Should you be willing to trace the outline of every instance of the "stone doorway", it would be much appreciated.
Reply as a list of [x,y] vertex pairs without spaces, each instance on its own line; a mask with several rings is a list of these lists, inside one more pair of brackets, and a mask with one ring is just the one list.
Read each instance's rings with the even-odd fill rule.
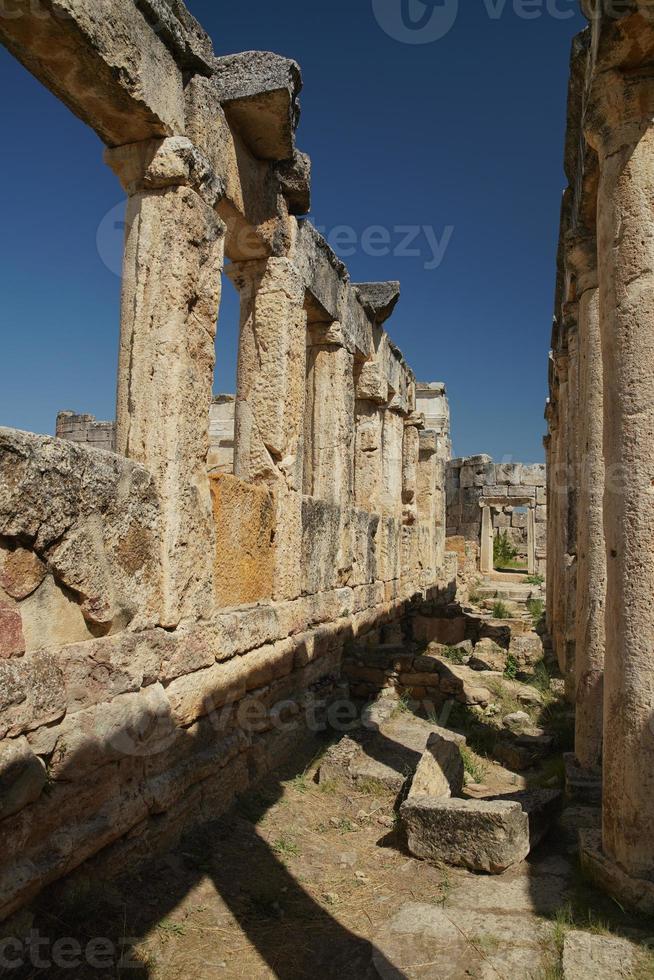
[[[535,531],[536,517],[535,501],[532,497],[512,498],[508,504],[506,496],[496,498],[484,498],[478,502],[482,510],[480,552],[480,571],[486,575],[496,571],[506,571],[506,569],[496,569],[494,559],[494,543],[497,536],[505,532],[510,533],[515,541],[525,539],[526,547],[526,572],[530,575],[536,574],[536,535]],[[522,569],[508,569],[510,571],[519,571]]]

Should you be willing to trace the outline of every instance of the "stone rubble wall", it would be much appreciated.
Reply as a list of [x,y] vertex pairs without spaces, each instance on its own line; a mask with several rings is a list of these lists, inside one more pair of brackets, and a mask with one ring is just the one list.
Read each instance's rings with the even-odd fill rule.
[[567,184],[562,203],[547,407],[548,533],[547,627],[576,714],[575,752],[569,763],[602,798],[602,833],[582,840],[582,866],[623,905],[651,914],[654,910],[654,839],[650,816],[654,808],[653,730],[654,706],[654,589],[652,435],[654,428],[654,266],[652,242],[654,182],[654,19],[650,3],[631,0],[618,5],[581,3],[590,25],[572,43],[564,162]]
[[94,448],[101,449],[112,453],[115,449],[116,435],[116,429],[115,422],[97,421],[94,416],[86,414],[79,415],[69,411],[62,411],[57,414],[55,434],[57,438],[64,439],[74,442],[88,444]]
[[452,459],[447,464],[446,486],[447,502],[447,538],[460,538],[480,546],[482,531],[482,506],[487,500],[492,508],[494,534],[506,533],[512,545],[517,548],[518,555],[526,558],[528,553],[528,514],[525,510],[534,509],[536,574],[545,576],[547,567],[547,519],[546,466],[542,464],[496,463],[487,455]]
[[[309,222],[310,161],[295,145],[302,77],[295,61],[262,51],[215,57],[210,39],[178,0],[35,0],[10,18],[0,18],[0,39],[15,56],[100,136],[106,158],[128,197],[126,223],[114,453],[93,446],[112,426],[65,414],[57,439],[0,429],[0,919],[14,912],[50,882],[82,866],[110,874],[176,838],[191,822],[216,817],[248,785],[282,761],[304,731],[323,723],[327,705],[340,694],[344,645],[383,630],[394,636],[411,600],[437,592],[451,597],[456,571],[445,552],[445,468],[449,453],[449,413],[444,385],[420,385],[383,328],[399,298],[399,283],[352,283],[348,271]],[[242,303],[235,401],[212,400],[216,324],[224,259]],[[233,457],[212,455],[210,432]]]

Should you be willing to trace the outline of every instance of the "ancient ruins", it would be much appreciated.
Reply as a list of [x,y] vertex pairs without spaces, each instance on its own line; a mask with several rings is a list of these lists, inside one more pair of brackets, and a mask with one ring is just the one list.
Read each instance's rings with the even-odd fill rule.
[[654,669],[652,587],[652,451],[654,376],[649,335],[652,314],[652,114],[654,107],[654,13],[649,2],[620,4],[582,4],[591,26],[574,41],[571,65],[565,163],[569,184],[563,199],[555,316],[550,363],[550,398],[546,407],[549,520],[547,626],[576,711],[575,754],[569,761],[570,778],[586,784],[586,793],[602,794],[602,830],[584,833],[580,848],[585,869],[623,904],[654,912],[654,838],[650,824],[654,806]]
[[[457,874],[459,926],[478,936],[488,910],[507,947],[483,955],[490,973],[473,973],[472,947],[457,933],[437,943],[436,971],[454,958],[462,976],[527,975],[543,948],[542,917],[567,900],[576,850],[589,879],[626,913],[654,914],[654,649],[653,467],[654,389],[650,342],[654,173],[650,164],[654,110],[654,12],[647,2],[581,4],[591,24],[574,42],[569,93],[566,168],[547,409],[546,465],[453,457],[446,385],[419,382],[386,331],[400,295],[399,282],[357,283],[309,220],[311,161],[296,145],[302,77],[297,62],[263,51],[216,56],[210,39],[180,0],[18,0],[14,17],[0,17],[0,41],[102,139],[108,165],[127,195],[116,419],[104,422],[66,410],[58,414],[55,438],[2,427],[0,434],[0,919],[12,923],[48,889],[87,879],[108,880],[134,870],[237,805],[314,738],[324,741],[311,789],[300,783],[296,804],[321,791],[335,812],[319,833],[343,832],[342,813],[366,792],[386,800],[358,817],[369,830],[380,808],[398,863],[411,854],[413,886],[420,895],[427,862]],[[398,971],[429,942],[420,915],[444,915],[440,905],[389,906],[363,950],[381,977],[427,975]],[[213,394],[216,331],[223,269],[241,295],[236,391]],[[493,875],[494,895],[532,894],[529,917],[500,921],[480,874]],[[554,950],[574,980],[590,940],[582,930]],[[554,825],[557,851],[539,860],[537,847]],[[633,946],[608,947],[600,954],[632,962]],[[564,787],[550,763],[566,749]],[[258,953],[275,972],[275,954],[261,939]],[[566,743],[566,722],[574,724],[574,746]]]

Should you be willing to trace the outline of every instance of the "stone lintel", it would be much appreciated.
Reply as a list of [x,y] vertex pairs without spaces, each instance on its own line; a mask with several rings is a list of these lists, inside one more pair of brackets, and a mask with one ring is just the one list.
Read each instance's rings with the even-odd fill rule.
[[214,71],[220,100],[230,121],[239,131],[252,153],[260,159],[276,161],[292,160],[295,148],[295,135],[300,113],[298,98],[303,83],[300,68],[295,61],[270,52],[249,51],[214,59]]
[[391,316],[400,297],[400,284],[397,280],[387,282],[354,283],[354,288],[362,305],[370,317],[375,323],[382,324]]
[[105,161],[118,177],[124,189],[130,197],[142,191],[157,190],[175,186],[189,186],[210,206],[214,208],[224,195],[225,189],[223,179],[217,176],[204,156],[187,137],[171,137],[163,140],[151,140],[105,150]]
[[173,55],[134,2],[119,0],[72,0],[20,3],[0,18],[0,42],[37,78],[97,133],[106,144],[112,146],[184,132],[184,104],[182,72]]
[[208,75],[212,74],[215,57],[212,43],[210,38],[180,0],[135,0],[137,6],[158,35],[174,56],[176,62],[183,70]]

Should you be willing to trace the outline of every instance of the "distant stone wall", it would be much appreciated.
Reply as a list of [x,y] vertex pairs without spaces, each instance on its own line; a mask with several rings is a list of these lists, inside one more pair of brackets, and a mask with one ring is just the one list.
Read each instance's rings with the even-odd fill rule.
[[210,473],[219,474],[233,474],[234,468],[235,396],[224,394],[214,396],[210,407],[209,422],[209,440],[208,469]]
[[479,545],[481,562],[489,557],[483,554],[485,509],[493,537],[505,533],[526,565],[530,565],[530,522],[533,539],[532,565],[535,573],[545,576],[547,555],[546,469],[545,464],[495,463],[488,455],[452,459],[447,465],[447,538],[459,537]]
[[83,414],[78,414],[68,411],[63,411],[58,414],[56,422],[56,437],[74,442],[87,444],[95,448],[111,452],[115,451],[116,435],[116,422],[97,421],[93,415]]

